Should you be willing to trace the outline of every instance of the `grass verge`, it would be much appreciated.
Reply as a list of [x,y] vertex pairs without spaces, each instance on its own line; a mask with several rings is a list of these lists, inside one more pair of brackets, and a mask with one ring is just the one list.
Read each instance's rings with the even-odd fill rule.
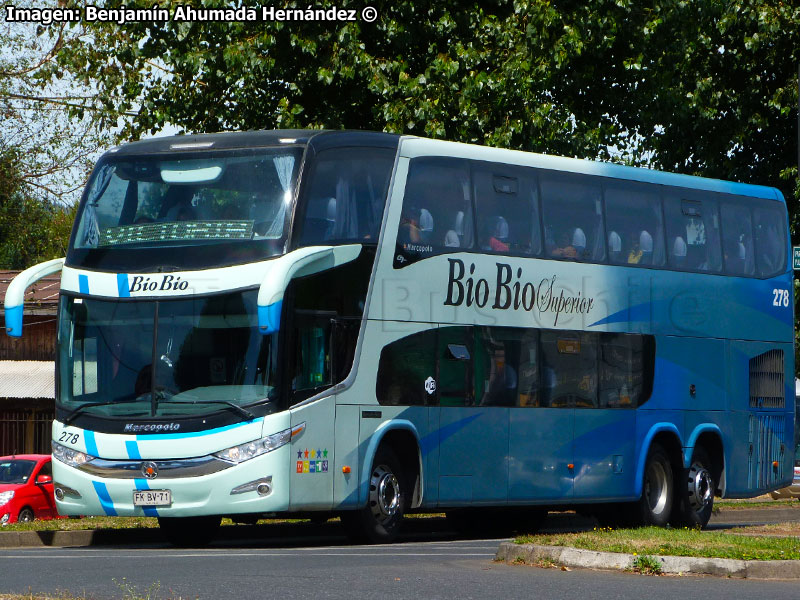
[[787,537],[763,536],[685,529],[666,529],[650,527],[637,529],[618,529],[598,528],[592,531],[574,533],[525,535],[516,539],[515,543],[574,547],[592,550],[654,556],[677,556],[738,559],[743,560],[800,560],[800,538],[795,536]]

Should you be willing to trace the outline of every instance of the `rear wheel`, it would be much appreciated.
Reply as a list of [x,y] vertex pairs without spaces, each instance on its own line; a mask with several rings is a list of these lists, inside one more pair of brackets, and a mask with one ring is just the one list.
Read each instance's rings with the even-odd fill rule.
[[711,467],[711,461],[706,451],[702,448],[695,448],[689,469],[682,469],[682,475],[678,480],[678,495],[671,520],[674,525],[679,527],[704,528],[708,523],[713,510],[714,496],[716,488],[716,482]]
[[206,546],[216,537],[221,521],[221,516],[202,516],[200,517],[158,517],[159,526],[165,538],[173,545],[181,547],[189,547]]
[[654,443],[651,447],[646,461],[641,500],[636,505],[636,524],[642,526],[665,526],[668,522],[672,510],[674,491],[673,474],[670,461],[666,452],[660,445]]
[[387,543],[393,541],[399,532],[408,500],[408,487],[406,475],[399,460],[391,449],[382,446],[375,455],[370,476],[367,505],[359,510],[342,513],[342,521],[346,528],[349,537],[355,541],[364,541],[372,543]]
[[19,513],[17,519],[18,522],[25,523],[30,522],[34,520],[34,513],[32,509],[28,507],[24,507]]

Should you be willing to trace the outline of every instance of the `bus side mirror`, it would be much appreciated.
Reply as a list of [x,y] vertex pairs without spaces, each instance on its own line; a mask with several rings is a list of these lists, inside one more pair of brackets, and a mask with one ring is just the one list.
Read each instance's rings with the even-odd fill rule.
[[4,302],[6,334],[12,337],[21,337],[22,333],[24,300],[24,295],[27,288],[34,283],[47,276],[61,270],[66,258],[60,258],[35,265],[23,271],[12,280],[7,289]]
[[338,246],[317,246],[301,248],[273,260],[260,286],[258,296],[258,322],[259,332],[264,335],[272,334],[280,330],[280,322],[283,298],[286,289],[293,278],[306,276],[336,267],[351,261],[358,257],[363,247],[359,244]]

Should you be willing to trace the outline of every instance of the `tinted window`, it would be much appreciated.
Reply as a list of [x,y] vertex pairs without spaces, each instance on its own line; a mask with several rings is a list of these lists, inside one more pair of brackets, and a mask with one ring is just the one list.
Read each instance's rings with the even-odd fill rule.
[[476,404],[484,406],[537,406],[539,401],[538,362],[538,330],[526,329],[491,327],[475,327],[475,392]]
[[599,407],[604,408],[636,408],[649,398],[652,391],[654,351],[653,337],[647,336],[609,333],[600,335],[600,356]]
[[597,334],[581,332],[559,331],[542,331],[541,336],[543,406],[558,407],[574,406],[579,407],[597,407]]
[[444,158],[420,158],[411,161],[405,189],[402,212],[397,237],[398,250],[396,256],[403,256],[402,260],[395,259],[395,266],[402,266],[408,262],[441,253],[473,248],[472,208],[470,194],[470,177],[467,161]]
[[670,267],[681,269],[708,272],[720,272],[722,264],[720,246],[720,237],[719,220],[716,201],[708,197],[690,196],[682,195],[665,197],[664,205],[667,229],[667,247]]
[[439,402],[441,406],[468,406],[473,404],[472,365],[473,332],[471,327],[444,327],[439,329],[438,356],[438,379],[437,383]]
[[608,234],[608,254],[610,262],[617,264],[663,265],[665,260],[661,204],[659,194],[652,188],[639,185],[614,183],[605,188],[606,223]]
[[296,246],[356,242],[377,243],[394,159],[394,151],[372,148],[338,148],[321,152],[314,161],[304,203],[298,214],[302,214],[299,237]]
[[753,209],[757,256],[756,265],[760,276],[765,277],[780,273],[785,269],[786,253],[786,233],[785,210],[782,204],[762,201]]
[[510,167],[502,164],[482,163],[475,162],[473,166],[474,195],[476,204],[478,238],[480,249],[485,252],[492,252],[531,255],[539,254],[541,248],[536,179],[532,169]]
[[600,261],[605,259],[605,242],[603,232],[602,205],[600,187],[595,181],[587,177],[566,177],[551,175],[543,176],[541,178],[541,189],[546,253],[548,257],[593,261]]
[[382,349],[377,376],[376,391],[378,402],[383,405],[415,405],[434,404],[435,394],[429,394],[425,384],[428,378],[435,378],[436,357],[434,352],[436,347],[436,330],[432,329],[408,336],[389,344]]
[[722,242],[725,273],[738,276],[747,275],[753,275],[755,271],[755,256],[751,212],[748,206],[730,201],[721,203],[720,209],[722,224]]

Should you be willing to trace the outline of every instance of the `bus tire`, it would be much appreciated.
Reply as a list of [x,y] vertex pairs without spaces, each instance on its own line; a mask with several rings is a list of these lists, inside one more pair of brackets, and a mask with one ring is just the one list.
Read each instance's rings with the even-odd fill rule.
[[678,494],[673,511],[671,522],[675,527],[705,528],[709,521],[713,510],[714,498],[716,487],[712,466],[709,456],[704,448],[699,447],[694,450],[690,467],[686,469],[681,469],[679,478],[677,480]]
[[390,448],[383,446],[377,450],[371,469],[367,502],[366,506],[358,510],[344,512],[341,517],[350,539],[354,541],[372,543],[390,543],[398,536],[409,497],[409,487],[401,463]]
[[221,516],[200,516],[198,517],[158,517],[158,521],[161,532],[168,542],[177,547],[202,547],[208,545],[216,536],[220,526]]
[[642,494],[637,506],[636,517],[636,524],[642,526],[653,526],[664,527],[669,521],[672,509],[674,494],[674,483],[672,467],[667,453],[660,444],[654,443],[648,452],[643,481]]

